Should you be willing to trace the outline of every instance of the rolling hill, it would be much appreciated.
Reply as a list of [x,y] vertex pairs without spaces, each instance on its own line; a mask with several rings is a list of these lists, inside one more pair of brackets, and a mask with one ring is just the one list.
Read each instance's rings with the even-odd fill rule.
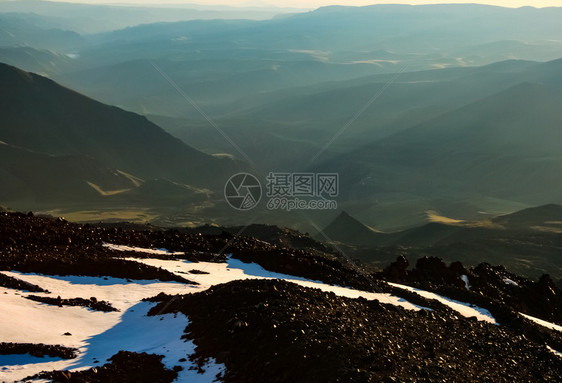
[[351,216],[347,212],[342,211],[327,227],[322,230],[324,236],[317,236],[321,240],[334,240],[350,244],[362,244],[371,243],[384,236],[384,234],[376,231],[370,227],[363,224]]
[[[435,5],[429,6],[379,5],[367,7],[327,7],[312,11],[265,20],[193,20],[170,23],[145,24],[89,36],[80,50],[76,68],[61,71],[55,75],[56,80],[104,102],[123,106],[138,113],[193,118],[183,99],[162,79],[149,63],[154,61],[195,100],[215,116],[229,115],[249,107],[262,106],[268,100],[275,107],[275,99],[270,98],[270,92],[293,89],[295,98],[303,95],[298,88],[308,85],[341,80],[345,81],[375,74],[395,74],[405,69],[411,72],[439,68],[479,66],[507,59],[530,60],[551,60],[560,57],[558,9],[512,9],[472,5]],[[310,113],[310,120],[321,119],[322,115]],[[516,31],[511,27],[516,21],[520,28]],[[275,118],[274,114],[265,117],[265,121]],[[468,15],[479,14],[478,21]],[[347,97],[338,97],[345,104]],[[540,24],[540,28],[529,27]]]
[[560,247],[562,243],[562,205],[549,204],[477,221],[469,221],[449,223],[433,222],[408,229],[392,232],[376,232],[354,218],[345,213],[341,213],[323,230],[326,234],[315,236],[323,241],[335,243],[351,257],[379,266],[390,263],[402,254],[412,261],[424,256],[439,257],[451,262],[458,260],[467,265],[474,265],[484,262],[503,265],[508,268],[528,277],[535,278],[545,273],[552,275],[556,279],[562,279],[562,260],[560,256]]
[[[5,144],[0,149],[7,158],[2,164],[4,171],[19,179],[27,179],[19,186],[28,185],[31,191],[36,192],[50,184],[56,185],[60,177],[66,180],[58,185],[66,185],[65,192],[58,194],[58,201],[64,201],[67,194],[83,195],[83,190],[95,189],[101,194],[107,194],[102,191],[127,189],[134,185],[129,177],[122,174],[130,174],[142,180],[164,179],[198,188],[214,188],[235,171],[240,164],[227,158],[220,159],[200,152],[175,138],[141,116],[110,106],[102,104],[61,86],[48,79],[0,63],[0,81],[3,85],[0,94],[0,138]],[[21,162],[13,159],[21,157]],[[107,182],[99,181],[107,178]]]
[[[12,84],[16,92],[4,102],[14,114],[6,113],[5,143],[53,155],[83,154],[94,158],[109,169],[117,169],[148,182],[157,177],[165,183],[151,184],[132,200],[157,200],[161,189],[177,196],[179,190],[219,189],[226,175],[240,168],[227,157],[236,152],[151,64],[156,64],[252,158],[263,174],[273,170],[339,172],[343,183],[338,205],[375,229],[394,230],[414,227],[427,222],[425,211],[435,210],[455,219],[474,219],[547,203],[559,203],[560,143],[561,60],[538,62],[559,57],[560,9],[507,8],[471,5],[331,7],[265,20],[198,20],[145,24],[114,31],[110,28],[116,9],[41,3],[35,16],[18,11],[23,1],[4,17],[11,22],[5,24],[6,36],[33,36],[37,30],[62,31],[69,20],[53,18],[56,6],[94,19],[107,10],[111,17],[102,23],[105,33],[76,35],[80,48],[68,53],[69,44],[50,52],[41,47],[10,47],[0,49],[11,64],[21,63],[51,75],[56,81],[97,99],[142,114],[184,142],[176,141],[142,117],[115,108],[79,101],[87,98],[48,90],[43,98],[42,87],[50,88],[48,80],[35,79]],[[308,169],[309,160],[360,111],[360,115]],[[300,218],[272,218],[275,223],[288,223],[306,231]],[[34,125],[38,119],[49,128],[26,135],[22,126]],[[195,150],[190,145],[210,154],[222,154],[222,161]],[[67,104],[64,112],[46,113]],[[325,225],[327,215],[317,217]],[[110,197],[117,201],[127,194]]]
[[500,216],[492,219],[492,222],[508,228],[516,229],[527,228],[534,228],[538,230],[553,231],[562,232],[562,205],[550,204],[542,206],[526,209],[510,214]]
[[143,24],[203,19],[237,19],[246,18],[259,20],[272,18],[276,15],[298,11],[297,9],[265,7],[237,7],[190,4],[186,5],[178,4],[173,5],[153,3],[147,6],[130,4],[89,4],[59,1],[55,2],[39,0],[20,0],[16,1],[0,1],[0,12],[32,18],[39,21],[45,26],[68,30],[83,34],[90,34],[110,31]]
[[111,166],[144,178],[168,178],[197,185],[212,185],[217,181],[210,173],[220,176],[227,169],[234,169],[234,164],[228,160],[215,158],[204,154],[178,140],[141,116],[110,106],[102,104],[58,85],[48,79],[4,65],[0,65],[0,78],[4,86],[0,98],[0,109],[2,121],[1,139],[9,144],[51,154],[81,154],[93,157]]
[[99,190],[118,191],[136,188],[135,183],[125,175],[107,167],[90,157],[79,155],[62,155],[56,156],[29,150],[0,143],[0,200],[8,203],[12,206],[24,206],[29,209],[50,204],[60,206],[98,204],[102,201],[100,193],[90,185],[95,185]]
[[75,32],[67,30],[59,25],[55,20],[47,19],[31,13],[0,13],[0,47],[10,47],[25,46],[44,49],[58,49],[71,51],[80,47],[83,43],[83,39],[81,35]]
[[[426,210],[444,208],[438,200],[459,201],[470,201],[474,212],[505,212],[510,204],[517,203],[528,206],[562,202],[561,198],[562,182],[558,176],[562,170],[562,115],[559,106],[562,101],[562,92],[558,87],[535,83],[521,83],[505,90],[445,113],[411,128],[346,153],[329,158],[313,167],[314,171],[336,171],[342,175],[341,183],[346,185],[344,199],[371,201],[371,206],[376,209],[373,202],[377,200],[383,203],[409,203],[416,200],[429,201],[429,205],[420,205],[420,213]],[[456,216],[454,209],[443,212],[448,216]]]

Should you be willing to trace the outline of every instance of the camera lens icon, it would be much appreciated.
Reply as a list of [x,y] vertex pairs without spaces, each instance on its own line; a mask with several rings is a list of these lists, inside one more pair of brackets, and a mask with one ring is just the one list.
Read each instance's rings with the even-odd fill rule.
[[227,202],[233,209],[244,211],[250,210],[258,204],[261,198],[262,192],[262,188],[258,179],[250,173],[238,173],[229,178],[224,187],[224,194]]

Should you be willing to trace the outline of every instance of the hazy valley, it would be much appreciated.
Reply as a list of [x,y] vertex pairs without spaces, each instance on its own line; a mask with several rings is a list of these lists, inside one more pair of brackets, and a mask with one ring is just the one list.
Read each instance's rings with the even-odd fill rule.
[[[99,5],[26,0],[0,2],[0,284],[1,294],[0,380],[71,381],[267,381],[559,381],[562,345],[562,67],[562,7],[507,8],[475,4],[336,6],[306,9],[269,6],[171,5]],[[29,320],[56,324],[52,331]],[[146,336],[153,330],[162,341]]]

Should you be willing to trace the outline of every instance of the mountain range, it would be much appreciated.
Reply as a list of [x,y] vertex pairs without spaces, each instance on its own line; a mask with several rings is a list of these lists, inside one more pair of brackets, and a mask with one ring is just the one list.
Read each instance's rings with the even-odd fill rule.
[[511,8],[469,4],[330,6],[312,10],[271,7],[181,4],[82,4],[35,0],[0,2],[0,381],[107,382],[445,382],[559,382],[562,369],[562,83],[562,7]]
[[[28,92],[17,102],[11,97],[4,101],[14,113],[5,113],[2,142],[49,155],[87,155],[116,174],[105,181],[87,177],[104,195],[101,202],[116,205],[163,205],[166,200],[171,209],[154,213],[160,224],[193,222],[196,213],[173,208],[173,200],[184,207],[183,191],[199,202],[211,195],[199,221],[238,226],[242,217],[222,201],[222,188],[229,175],[251,167],[243,164],[250,158],[252,171],[261,179],[271,171],[340,173],[341,190],[337,205],[376,230],[391,232],[428,223],[426,211],[431,210],[454,220],[477,220],[549,203],[560,203],[560,108],[562,70],[559,43],[559,9],[507,8],[473,5],[380,5],[365,7],[329,7],[280,15],[259,20],[232,20],[225,14],[213,20],[193,19],[178,11],[179,22],[171,16],[176,9],[155,7],[153,19],[145,19],[147,9],[131,7],[101,7],[35,2],[35,15],[25,11],[33,1],[0,6],[3,21],[0,60],[25,70],[33,70],[70,89],[117,108],[90,105],[72,114],[85,98],[43,84],[45,97],[74,105],[47,118],[45,108],[62,109],[58,101],[49,104],[42,96]],[[312,232],[314,227],[297,214],[273,214],[261,205],[257,208],[270,222]],[[86,30],[68,20],[99,18],[98,14],[109,15],[101,30]],[[45,127],[42,133],[25,136],[16,124],[31,125],[37,117]],[[330,212],[308,211],[304,214],[321,226],[328,225]],[[158,185],[135,190],[137,181],[159,179]],[[126,15],[127,28],[113,24],[117,14]],[[133,129],[148,129],[142,136],[128,136]],[[12,85],[31,89],[25,81]],[[102,133],[98,125],[111,126]],[[28,103],[44,104],[31,109]]]
[[[216,187],[220,180],[235,171],[240,164],[227,158],[220,158],[202,153],[170,135],[143,117],[114,107],[102,104],[61,86],[46,78],[5,65],[0,63],[0,80],[3,85],[0,95],[1,144],[0,151],[4,159],[1,164],[3,181],[2,198],[5,202],[39,207],[43,201],[50,205],[76,203],[86,206],[92,202],[103,202],[135,200],[130,193],[153,194],[152,199],[166,200],[170,193],[177,196],[176,187],[185,190],[180,200],[188,200],[199,194],[194,200],[199,203],[207,190]],[[161,180],[157,186],[148,187],[154,180]]]
[[476,265],[482,262],[503,265],[507,268],[527,277],[535,278],[544,273],[550,274],[557,280],[562,280],[562,264],[559,256],[562,243],[562,205],[551,204],[525,209],[510,214],[473,221],[450,220],[431,211],[426,212],[431,222],[420,226],[394,232],[385,232],[377,231],[367,226],[345,212],[341,212],[316,238],[334,244],[350,257],[380,267],[388,264],[400,255],[404,255],[411,261],[426,256],[436,256],[451,262],[458,260],[467,265]]

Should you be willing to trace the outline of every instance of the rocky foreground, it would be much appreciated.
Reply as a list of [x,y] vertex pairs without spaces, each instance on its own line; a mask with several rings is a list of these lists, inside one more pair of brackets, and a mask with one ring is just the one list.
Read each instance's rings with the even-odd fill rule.
[[379,302],[344,298],[328,293],[307,289],[282,281],[238,281],[216,286],[203,293],[183,296],[170,302],[170,297],[162,296],[156,297],[163,303],[151,312],[170,312],[181,311],[193,321],[186,329],[186,336],[197,343],[197,357],[202,361],[212,356],[227,366],[223,382],[417,382],[421,381],[498,382],[553,382],[560,378],[562,359],[555,356],[542,345],[532,342],[516,332],[475,320],[461,318],[448,311],[427,311],[407,312]]
[[[216,379],[226,382],[419,382],[423,381],[504,382],[561,382],[562,358],[552,350],[562,350],[562,332],[536,324],[518,313],[525,313],[558,324],[562,323],[562,294],[546,275],[533,282],[512,274],[500,267],[483,264],[467,270],[460,264],[447,265],[436,258],[424,258],[411,268],[401,258],[380,273],[367,273],[346,262],[321,245],[296,249],[248,237],[237,237],[225,232],[218,234],[185,233],[155,228],[124,228],[73,224],[64,220],[18,213],[0,213],[0,270],[53,275],[75,275],[168,281],[197,285],[197,270],[184,277],[164,269],[125,259],[143,257],[187,260],[191,262],[226,262],[227,254],[233,258],[258,264],[268,270],[362,290],[391,293],[425,309],[416,311],[362,298],[352,299],[278,280],[239,280],[216,285],[202,292],[172,296],[163,294],[147,299],[157,305],[149,313],[154,316],[170,313],[182,313],[190,319],[183,337],[197,345],[191,358],[201,370],[211,358],[226,367]],[[47,371],[29,378],[71,382],[172,382],[182,367],[166,368],[158,356],[123,350],[98,367],[79,372]],[[487,309],[497,319],[497,325],[465,317],[443,304],[387,283],[396,282],[421,288]],[[24,354],[75,357],[76,350],[56,345],[0,343],[0,354]],[[34,296],[33,300],[56,306],[82,306],[92,310],[115,311],[110,303],[88,296],[65,299],[58,297]],[[0,273],[0,287],[47,294],[43,288]],[[106,243],[147,248],[167,248],[171,253],[147,254],[111,250]]]

